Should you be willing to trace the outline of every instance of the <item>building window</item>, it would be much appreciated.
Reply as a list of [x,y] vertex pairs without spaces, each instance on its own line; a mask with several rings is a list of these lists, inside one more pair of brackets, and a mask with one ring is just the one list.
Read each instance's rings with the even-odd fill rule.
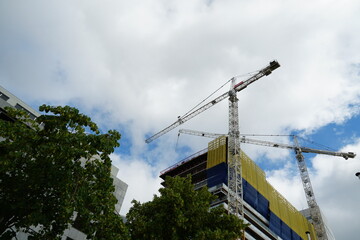
[[36,116],[22,106],[18,104],[16,104],[15,107],[17,109],[22,110],[29,114],[30,118],[34,120],[36,117]]
[[6,110],[0,109],[0,120],[9,121],[13,122],[14,120],[8,116],[6,112],[4,111]]
[[3,93],[1,91],[0,94],[0,98],[6,101],[10,98],[9,97]]

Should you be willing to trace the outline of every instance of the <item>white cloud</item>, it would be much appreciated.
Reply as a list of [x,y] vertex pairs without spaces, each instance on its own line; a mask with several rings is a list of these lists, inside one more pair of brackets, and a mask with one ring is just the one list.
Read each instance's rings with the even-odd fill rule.
[[[147,199],[160,184],[155,173],[172,164],[175,159],[181,158],[175,151],[176,129],[149,146],[144,143],[145,135],[158,131],[170,124],[232,77],[259,69],[275,58],[282,66],[268,77],[261,79],[239,94],[240,133],[287,134],[294,129],[310,133],[330,123],[341,123],[359,113],[360,97],[359,67],[360,51],[360,35],[357,30],[360,26],[359,1],[352,0],[338,1],[328,1],[320,0],[308,2],[293,0],[257,1],[179,1],[65,1],[51,2],[39,0],[29,1],[0,2],[0,81],[3,86],[33,106],[44,103],[76,105],[102,125],[111,128],[121,127],[131,141],[130,157],[120,155],[118,161],[121,177],[129,183],[129,198]],[[186,123],[183,127],[202,131],[227,133],[227,100]],[[255,158],[265,155],[273,160],[285,161],[289,156],[288,152],[246,147],[249,154]],[[195,151],[204,148],[208,139],[181,136],[178,147],[189,146]],[[143,196],[140,190],[132,190],[131,184],[141,183],[147,186]],[[135,168],[144,172],[138,179],[129,173],[136,173]],[[329,166],[321,163],[316,171],[328,170]],[[295,184],[295,179],[273,173],[285,179]],[[348,232],[355,236],[356,227]],[[228,85],[218,93],[227,91]],[[320,188],[317,192],[321,195],[324,190]],[[121,168],[129,170],[121,174]]]
[[[333,229],[334,234],[340,239],[351,239],[353,235],[350,234],[354,231],[358,231],[357,227],[360,225],[360,221],[358,217],[360,215],[360,211],[357,205],[360,201],[360,191],[356,191],[360,186],[360,182],[358,178],[356,178],[355,173],[360,171],[360,166],[359,155],[354,159],[345,160],[340,158],[321,156],[317,156],[313,161],[314,168],[317,172],[313,179],[314,188],[318,196],[318,200],[319,204],[326,216],[329,224]],[[345,152],[352,151],[359,152],[360,146],[360,138],[356,142],[340,150]]]
[[[344,160],[343,158],[323,155],[318,155],[313,159],[308,159],[312,164],[313,168],[309,169],[310,178],[317,202],[325,216],[326,222],[334,234],[337,239],[352,239],[357,235],[360,222],[359,218],[360,212],[358,205],[360,201],[360,191],[356,191],[360,186],[360,181],[354,174],[360,170],[360,163],[358,155],[355,159]],[[294,158],[291,163],[286,164],[284,168],[272,171],[268,173],[268,179],[272,185],[294,205],[299,209],[307,208],[306,199],[297,169]],[[360,149],[360,138],[356,142],[341,149],[342,152],[357,151]]]
[[152,200],[153,195],[157,193],[157,191],[160,187],[161,180],[157,175],[158,170],[150,165],[140,160],[133,159],[130,161],[127,159],[122,159],[119,155],[113,154],[111,157],[113,164],[119,168],[118,176],[120,179],[128,184],[128,188],[125,197],[120,213],[125,216],[131,206],[132,206],[131,201],[135,199],[136,200],[142,202],[146,202]]

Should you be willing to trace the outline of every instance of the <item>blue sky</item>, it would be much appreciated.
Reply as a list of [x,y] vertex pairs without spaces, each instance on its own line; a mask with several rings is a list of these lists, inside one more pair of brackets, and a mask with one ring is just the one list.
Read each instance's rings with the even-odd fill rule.
[[[190,154],[206,147],[209,140],[190,136],[181,136],[176,149],[177,128],[148,145],[144,142],[146,137],[168,126],[232,77],[255,71],[265,66],[275,58],[282,66],[268,76],[254,83],[239,94],[239,120],[241,133],[271,134],[298,134],[310,140],[331,147],[336,150],[360,152],[359,122],[360,88],[359,74],[360,58],[360,3],[354,0],[334,1],[315,0],[308,3],[296,0],[214,1],[147,0],[143,1],[51,1],[38,0],[30,1],[0,1],[0,84],[34,108],[42,104],[75,106],[88,115],[104,130],[117,129],[122,133],[121,147],[112,155],[113,163],[119,167],[119,178],[130,184],[122,210],[123,215],[129,209],[131,200],[149,201],[160,186],[159,172]],[[318,201],[337,239],[356,239],[360,232],[359,228],[360,202],[359,180],[353,174],[360,169],[359,157],[347,161],[334,157],[306,155],[313,185]],[[307,207],[293,154],[282,149],[260,148],[256,146],[241,146],[248,155],[264,168],[271,183],[299,209]],[[226,133],[228,108],[225,100],[180,127],[202,131]],[[290,138],[267,138],[268,141],[290,143]],[[227,85],[219,94],[228,90]]]
[[359,137],[360,129],[360,115],[356,115],[346,121],[342,124],[331,123],[322,127],[313,134],[307,136],[308,139],[318,143],[321,143],[325,145],[334,149],[339,149],[343,146],[348,144]]

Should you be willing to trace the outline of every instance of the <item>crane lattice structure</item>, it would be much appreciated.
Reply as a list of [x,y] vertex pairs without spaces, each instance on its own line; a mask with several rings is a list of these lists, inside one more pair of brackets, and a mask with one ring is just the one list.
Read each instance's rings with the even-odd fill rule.
[[239,161],[240,147],[239,135],[240,135],[239,129],[238,112],[238,99],[236,95],[237,93],[259,79],[270,74],[281,65],[276,61],[272,61],[269,65],[255,73],[249,78],[247,80],[236,83],[236,77],[231,79],[231,89],[218,97],[193,111],[178,118],[178,120],[166,128],[145,140],[146,143],[149,143],[168,132],[206,110],[223,100],[227,98],[229,99],[229,125],[228,142],[229,140],[228,149],[228,187],[229,189],[227,199],[228,197],[228,211],[233,214],[242,218],[244,218],[243,203],[242,180],[241,161]]
[[[298,142],[297,136],[293,136],[295,145],[284,144],[280,143],[275,143],[267,141],[260,140],[250,139],[244,136],[240,137],[240,142],[243,143],[254,144],[264,146],[282,148],[294,150],[296,155],[297,163],[301,178],[308,206],[310,210],[310,213],[318,240],[327,240],[328,238],[323,218],[322,217],[320,209],[316,201],[314,192],[311,183],[309,174],[306,165],[304,157],[302,153],[312,153],[343,157],[344,159],[353,158],[357,155],[352,152],[337,152],[325,150],[314,149],[305,147],[301,147]],[[181,133],[213,138],[224,136],[225,134],[210,133],[199,131],[184,129],[180,129],[179,134]]]

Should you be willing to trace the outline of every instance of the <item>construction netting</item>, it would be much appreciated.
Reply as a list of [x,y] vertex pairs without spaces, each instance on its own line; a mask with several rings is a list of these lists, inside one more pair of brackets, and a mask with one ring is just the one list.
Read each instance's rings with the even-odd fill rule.
[[[296,240],[307,239],[306,232],[308,231],[312,234],[312,239],[317,239],[315,238],[313,225],[309,223],[307,219],[293,206],[266,180],[265,172],[253,161],[248,157],[245,153],[241,152],[241,162],[243,182],[244,200],[248,203],[269,221],[269,228],[277,234],[283,239]],[[207,167],[208,177],[212,186],[221,182],[226,182],[227,174],[219,171],[227,171],[227,166],[226,162],[227,156],[226,137],[220,137],[210,142],[208,146],[208,152]]]
[[228,167],[227,163],[223,162],[217,165],[210,168],[206,170],[207,178],[207,185],[209,188],[217,185],[223,183],[227,185],[228,178],[228,174],[227,173]]
[[[293,239],[289,237],[290,235],[288,227],[298,234],[302,239],[307,239],[306,232],[314,233],[313,225],[309,224],[306,218],[289,202],[267,181],[265,173],[261,168],[244,153],[242,152],[241,156],[242,168],[242,177],[258,191],[262,195],[269,201],[269,208],[270,212],[280,219],[285,224],[281,224],[281,237],[285,239]],[[312,239],[316,239],[314,235]],[[270,220],[270,225],[272,222]],[[285,223],[287,226],[286,228]]]
[[227,137],[225,136],[223,136],[218,138],[208,143],[208,150],[207,165],[207,169],[211,168],[223,162],[226,162],[227,158]]

